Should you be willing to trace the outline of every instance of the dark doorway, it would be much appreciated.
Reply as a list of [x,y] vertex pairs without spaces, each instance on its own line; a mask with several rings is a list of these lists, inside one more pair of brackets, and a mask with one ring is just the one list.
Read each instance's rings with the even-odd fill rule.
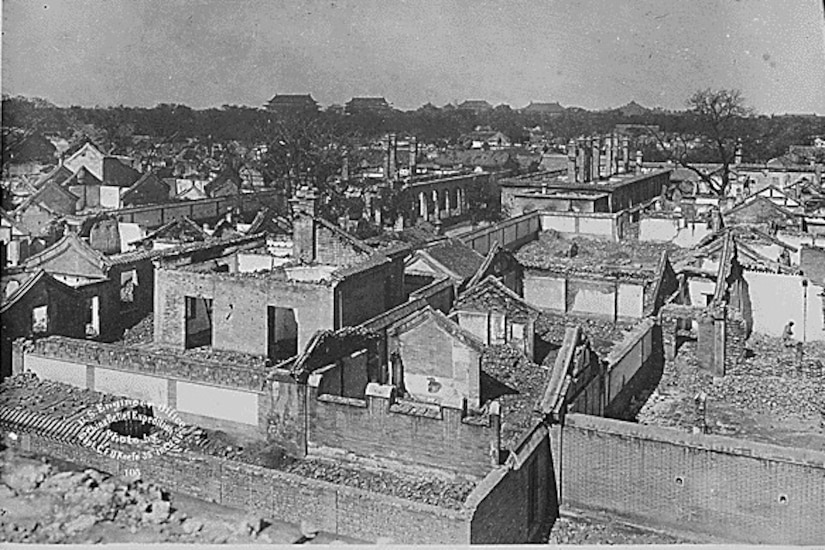
[[212,317],[212,310],[213,300],[208,298],[186,296],[185,299],[186,338],[185,345],[186,349],[204,346],[212,346],[212,341],[213,326]]
[[298,326],[293,309],[274,306],[268,306],[267,311],[267,343],[268,357],[274,361],[280,361],[297,355],[298,349]]

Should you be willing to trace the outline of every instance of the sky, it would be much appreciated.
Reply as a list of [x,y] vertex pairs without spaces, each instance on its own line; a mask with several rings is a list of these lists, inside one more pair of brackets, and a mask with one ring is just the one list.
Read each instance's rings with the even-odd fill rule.
[[749,105],[763,113],[825,113],[825,0],[326,0],[2,0],[2,92],[43,98],[59,105],[103,105],[153,106],[159,103],[183,103],[197,109],[227,104],[261,106],[277,93],[310,93],[322,105],[343,104],[354,96],[383,96],[398,109],[414,109],[429,101],[438,106],[476,98],[520,108],[532,101],[559,101],[562,105],[596,109],[616,107],[633,100],[645,106],[680,110],[694,90],[706,88],[740,88]]

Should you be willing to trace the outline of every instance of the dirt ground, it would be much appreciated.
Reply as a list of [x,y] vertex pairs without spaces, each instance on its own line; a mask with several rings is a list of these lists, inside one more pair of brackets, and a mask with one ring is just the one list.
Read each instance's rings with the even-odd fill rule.
[[318,531],[310,524],[296,525],[251,515],[245,512],[178,494],[171,494],[157,486],[143,481],[112,477],[92,469],[85,469],[60,461],[50,460],[5,449],[2,453],[2,481],[0,485],[0,541],[35,543],[143,543],[258,544],[342,544],[363,542]]
[[658,532],[643,529],[628,525],[605,518],[589,518],[580,516],[558,518],[553,527],[548,540],[548,544],[581,545],[622,545],[661,544],[685,544],[698,542]]

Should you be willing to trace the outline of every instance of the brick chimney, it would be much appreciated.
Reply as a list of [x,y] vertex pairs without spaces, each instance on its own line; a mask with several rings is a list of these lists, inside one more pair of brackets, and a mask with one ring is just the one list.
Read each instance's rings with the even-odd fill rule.
[[610,135],[605,138],[605,177],[609,179],[613,175],[612,171],[614,150],[612,144],[612,139]]
[[386,146],[385,177],[389,180],[394,180],[397,176],[397,153],[396,134],[388,134],[386,140]]
[[312,263],[315,259],[315,225],[314,220],[318,207],[318,198],[314,189],[305,187],[296,191],[294,198],[289,201],[292,208],[293,240],[293,258],[306,263]]
[[411,137],[409,143],[409,160],[410,176],[415,177],[417,173],[417,167],[418,145],[416,137]]
[[575,141],[571,139],[567,145],[567,171],[568,181],[572,183],[577,182],[577,157],[576,159],[577,152],[576,145]]
[[345,150],[342,160],[342,164],[341,177],[344,182],[349,181],[350,177],[349,156],[349,152]]
[[592,140],[591,155],[591,179],[594,181],[598,181],[600,177],[601,149],[600,139],[597,137]]
[[581,137],[577,142],[577,158],[576,162],[577,168],[577,175],[576,182],[580,183],[586,181],[586,141]]
[[629,145],[629,140],[627,136],[622,136],[622,158],[623,172],[628,173],[630,168]]

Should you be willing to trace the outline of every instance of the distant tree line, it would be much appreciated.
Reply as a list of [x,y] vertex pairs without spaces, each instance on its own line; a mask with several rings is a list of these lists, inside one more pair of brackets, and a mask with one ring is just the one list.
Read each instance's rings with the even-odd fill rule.
[[[720,151],[709,134],[708,119],[697,115],[695,104],[688,103],[686,111],[652,111],[640,116],[623,116],[620,110],[593,112],[574,108],[553,117],[519,112],[504,104],[482,113],[458,109],[450,105],[440,108],[428,104],[414,111],[367,112],[346,114],[341,106],[333,105],[316,113],[291,116],[280,115],[262,108],[232,105],[198,110],[180,104],[160,104],[152,108],[130,107],[58,107],[42,99],[4,96],[2,102],[3,126],[68,138],[85,136],[117,153],[128,153],[135,136],[147,136],[153,140],[174,140],[192,138],[202,143],[235,141],[245,145],[288,143],[293,130],[308,126],[331,142],[364,144],[379,139],[388,132],[417,136],[420,142],[448,145],[457,143],[458,138],[480,126],[503,132],[516,143],[527,142],[530,129],[538,127],[559,144],[578,136],[609,133],[618,123],[657,126],[660,136],[708,136],[706,147],[690,149],[692,162],[716,162]],[[759,116],[747,109],[733,113],[735,130],[742,141],[745,162],[764,161],[787,152],[789,146],[808,142],[812,136],[825,134],[825,117],[803,116]],[[670,155],[657,144],[650,142],[643,147],[646,160],[664,160]],[[740,96],[737,104],[745,108]]]

